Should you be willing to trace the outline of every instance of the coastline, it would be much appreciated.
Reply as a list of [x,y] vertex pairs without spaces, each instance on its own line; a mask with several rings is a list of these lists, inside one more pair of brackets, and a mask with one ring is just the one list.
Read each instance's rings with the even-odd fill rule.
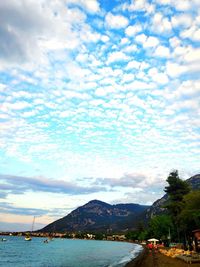
[[[151,252],[150,253],[148,249],[144,247],[144,249],[138,255],[138,256],[131,261],[126,264],[125,267],[157,267],[155,266],[164,267],[168,266],[173,267],[188,267],[188,264],[181,260],[176,258],[172,258],[168,256],[162,254],[158,251],[154,251],[154,250]],[[200,263],[192,263],[192,266],[196,267],[200,267]]]
[[136,258],[133,259],[124,266],[127,267],[137,267],[142,266],[146,267],[143,264],[143,263],[147,256],[148,251],[144,246],[143,249],[136,257]]

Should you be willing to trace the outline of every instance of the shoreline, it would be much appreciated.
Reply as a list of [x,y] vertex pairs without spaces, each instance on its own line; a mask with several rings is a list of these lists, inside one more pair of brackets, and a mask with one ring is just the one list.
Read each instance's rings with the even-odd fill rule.
[[[158,251],[152,250],[153,251],[149,251],[146,247],[143,247],[143,250],[139,253],[137,257],[133,259],[124,266],[127,267],[156,267],[156,266],[160,267],[164,267],[168,266],[173,267],[187,267],[189,266],[188,263],[176,258],[174,258],[164,255]],[[192,263],[192,266],[196,267],[200,267],[200,263]]]
[[143,246],[143,250],[141,252],[140,251],[138,255],[125,265],[125,267],[136,267],[143,266],[142,264],[146,258],[147,256],[148,251],[146,247]]

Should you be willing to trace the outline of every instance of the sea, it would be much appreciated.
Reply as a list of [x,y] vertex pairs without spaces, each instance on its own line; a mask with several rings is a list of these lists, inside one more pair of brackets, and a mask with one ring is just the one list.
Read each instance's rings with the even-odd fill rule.
[[[58,267],[121,267],[125,265],[139,254],[142,249],[141,245],[126,242],[106,241],[87,240],[55,238],[47,243],[44,243],[45,238],[32,237],[32,241],[25,241],[24,237],[10,236],[0,236],[0,262],[0,266],[7,267]],[[8,241],[1,241],[4,237]]]

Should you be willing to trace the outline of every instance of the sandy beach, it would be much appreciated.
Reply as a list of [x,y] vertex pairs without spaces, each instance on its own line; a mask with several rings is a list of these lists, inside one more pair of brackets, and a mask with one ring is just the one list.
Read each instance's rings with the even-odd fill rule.
[[143,252],[135,259],[127,264],[126,267],[169,267],[190,267],[188,266],[200,267],[200,263],[196,263],[188,264],[181,260],[174,258],[168,257],[158,252],[150,252],[145,248]]

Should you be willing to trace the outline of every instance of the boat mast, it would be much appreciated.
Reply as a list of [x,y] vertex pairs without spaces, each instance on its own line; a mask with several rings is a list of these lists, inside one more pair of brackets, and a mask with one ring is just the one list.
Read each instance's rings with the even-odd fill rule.
[[32,227],[31,231],[33,232],[35,220],[35,215],[33,219]]

